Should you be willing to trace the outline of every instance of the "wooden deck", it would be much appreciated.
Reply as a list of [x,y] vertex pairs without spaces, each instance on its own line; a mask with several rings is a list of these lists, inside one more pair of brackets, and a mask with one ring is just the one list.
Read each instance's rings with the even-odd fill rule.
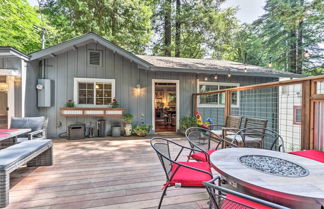
[[[10,205],[7,208],[17,209],[22,208],[42,208],[46,209],[81,208],[105,208],[120,209],[153,208],[157,207],[162,190],[161,189],[165,179],[164,173],[156,155],[153,151],[149,144],[149,138],[145,139],[139,138],[123,138],[117,139],[106,138],[102,139],[80,140],[76,141],[61,139],[54,140],[54,165],[49,167],[44,167],[30,168],[24,167],[16,171],[11,174]],[[178,189],[172,188],[168,191],[167,196],[164,200],[162,208],[168,209],[183,208],[189,209],[194,208],[206,208],[207,194],[204,189]],[[187,143],[179,138],[174,138],[182,143]]]

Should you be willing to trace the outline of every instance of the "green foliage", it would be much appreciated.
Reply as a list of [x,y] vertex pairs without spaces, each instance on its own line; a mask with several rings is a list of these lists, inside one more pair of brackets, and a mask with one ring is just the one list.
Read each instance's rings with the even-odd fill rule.
[[[220,10],[220,0],[193,0],[185,1],[181,0],[180,13],[176,14],[175,1],[172,1],[171,23],[172,27],[172,39],[171,46],[172,56],[174,56],[176,47],[175,37],[177,30],[175,26],[178,21],[181,29],[179,30],[180,34],[180,57],[197,58],[201,58],[212,55],[216,58],[223,58],[223,53],[231,49],[229,48],[232,38],[232,36],[237,29],[238,25],[237,19],[234,16],[236,10],[232,8]],[[165,46],[164,39],[164,10],[163,3],[157,1],[155,5],[155,12],[153,18],[153,24],[156,38],[153,43],[152,51],[154,55],[164,55]]]
[[75,107],[75,103],[71,100],[68,100],[66,104],[66,107],[71,107],[69,108]]
[[11,46],[25,53],[29,53],[37,50],[41,48],[41,38],[39,29],[41,26],[41,21],[39,17],[37,12],[28,4],[27,0],[2,0],[0,3],[0,45],[5,46]]
[[94,0],[47,0],[44,6],[44,13],[47,17],[50,24],[54,26],[58,31],[57,36],[52,41],[54,44],[88,32],[94,32],[102,36],[112,42],[134,53],[143,53],[151,37],[151,21],[150,19],[152,12],[150,1],[132,0],[104,0],[100,1]]
[[[324,55],[323,48],[319,45],[324,42],[324,10],[323,3],[318,0],[307,1],[299,0],[281,1],[283,0],[268,0],[265,9],[267,12],[250,26],[243,26],[233,41],[234,47],[234,51],[233,60],[266,67],[271,60],[274,69],[299,73],[303,73],[312,72],[320,67],[323,67],[323,61]],[[304,52],[307,50],[310,55],[309,59],[304,57]]]
[[197,127],[197,120],[195,116],[185,116],[180,119],[181,129],[185,131],[186,130],[191,127]]
[[129,123],[129,124],[133,122],[133,115],[129,113],[124,113],[122,117],[122,119],[125,123]]
[[151,127],[152,126],[146,125],[137,125],[133,130],[134,133],[138,136],[142,136],[142,137],[147,135],[148,134]]

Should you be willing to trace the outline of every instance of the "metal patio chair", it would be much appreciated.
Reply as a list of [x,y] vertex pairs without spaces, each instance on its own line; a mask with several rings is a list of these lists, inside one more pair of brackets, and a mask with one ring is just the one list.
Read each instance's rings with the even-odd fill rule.
[[246,128],[239,130],[233,137],[233,135],[225,137],[229,140],[232,140],[232,143],[237,144],[244,147],[253,147],[267,149],[276,151],[285,152],[284,140],[283,139],[278,133],[272,130],[264,128]]
[[[207,162],[182,162],[178,160],[184,150],[190,151],[193,148],[186,147],[168,139],[160,137],[155,137],[150,140],[151,145],[157,154],[162,166],[166,176],[166,182],[163,187],[163,191],[161,197],[158,208],[161,208],[162,202],[168,188],[172,186],[178,187],[195,188],[204,188],[203,182],[211,180],[213,177],[211,171],[210,164]],[[176,150],[176,152],[170,152],[170,150]]]
[[[214,152],[221,148],[226,147],[236,147],[236,145],[235,144],[220,137],[215,136],[212,132],[211,130],[206,129],[199,127],[192,127],[187,129],[185,133],[186,139],[187,139],[192,150],[188,157],[188,161],[191,158],[197,161],[208,162],[209,162],[209,156]],[[198,152],[194,151],[196,150],[201,150]]]
[[209,208],[222,209],[261,209],[259,208],[266,209],[288,209],[288,208],[268,201],[254,197],[241,193],[234,191],[224,187],[220,186],[220,184],[217,185],[213,183],[216,181],[220,182],[220,177],[216,176],[215,178],[207,182],[203,182],[210,197]]
[[31,129],[31,132],[28,133],[23,135],[18,136],[16,141],[19,143],[23,141],[37,139],[46,139],[48,121],[49,120],[42,116],[38,117],[21,117],[23,118],[16,117],[12,117],[11,119],[11,123],[10,128],[15,129],[15,128],[22,129]]

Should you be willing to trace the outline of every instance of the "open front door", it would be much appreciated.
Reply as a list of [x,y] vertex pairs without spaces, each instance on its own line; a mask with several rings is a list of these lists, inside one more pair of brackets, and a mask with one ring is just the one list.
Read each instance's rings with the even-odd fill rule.
[[8,121],[7,110],[7,92],[4,91],[0,91],[0,128],[8,128],[7,125],[8,127],[8,123],[7,119]]
[[153,130],[156,132],[176,132],[179,127],[179,80],[153,80],[153,93],[153,99],[152,103],[153,111]]

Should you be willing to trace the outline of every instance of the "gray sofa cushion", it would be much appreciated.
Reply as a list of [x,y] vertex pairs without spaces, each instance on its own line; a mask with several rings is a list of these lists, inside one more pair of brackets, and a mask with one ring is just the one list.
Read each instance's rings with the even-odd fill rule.
[[52,141],[47,139],[43,140],[31,140],[22,142],[1,150],[0,151],[0,170],[4,170],[8,168],[12,165],[18,162],[33,153],[39,150],[44,147],[51,147],[52,145]]
[[[43,129],[43,128],[45,121],[45,117],[43,116],[39,116],[41,117],[22,117],[24,118],[12,117],[11,120],[11,124],[10,128],[31,129],[31,132]],[[28,134],[23,134],[22,137],[28,137]]]

